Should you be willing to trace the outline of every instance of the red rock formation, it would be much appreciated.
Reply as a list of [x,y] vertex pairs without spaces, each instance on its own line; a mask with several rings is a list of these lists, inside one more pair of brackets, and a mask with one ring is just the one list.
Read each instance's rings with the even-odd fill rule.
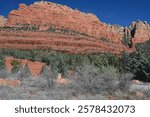
[[145,42],[149,40],[150,40],[150,25],[146,22],[147,21],[143,22],[139,20],[136,22],[132,22],[130,26],[131,31],[132,35],[132,38],[133,44]]
[[107,29],[106,25],[99,21],[99,20],[95,15],[91,14],[86,14],[81,12],[77,10],[74,10],[66,6],[61,5],[52,3],[50,2],[37,2],[29,6],[27,6],[24,4],[20,4],[18,10],[14,10],[9,13],[8,17],[7,26],[14,26],[20,24],[25,24],[36,25],[40,26],[40,30],[46,30],[51,26],[55,26],[58,28],[62,28],[62,27],[71,29],[83,33],[99,38],[107,38],[114,42],[119,43],[121,43],[121,38],[114,30],[113,32],[107,31]]
[[125,27],[117,25],[107,25],[106,23],[107,29],[108,32],[118,33],[116,34],[120,35],[121,39],[122,38],[125,36],[130,36],[131,33],[129,28],[127,27]]
[[117,34],[121,36],[123,39],[123,37],[127,37],[131,40],[133,41],[131,42],[134,46],[136,43],[142,43],[147,41],[150,40],[150,25],[146,22],[147,21],[143,22],[139,20],[136,22],[132,22],[129,28],[128,27],[124,27],[115,25],[107,25],[107,31],[110,32],[117,32]]
[[20,59],[16,59],[12,57],[6,57],[5,59],[5,63],[7,69],[9,69],[7,70],[11,72],[13,67],[13,65],[11,64],[13,60],[17,60],[20,64],[21,67],[25,66],[26,64],[27,66],[28,67],[30,72],[32,76],[36,76],[40,75],[42,69],[45,64],[40,62],[34,62],[27,60]]
[[0,85],[14,87],[16,87],[21,85],[21,81],[17,80],[13,80],[5,79],[0,79]]
[[0,17],[0,27],[3,27],[5,24],[7,20],[5,17],[1,16]]
[[[77,10],[74,10],[66,6],[61,5],[48,2],[37,2],[29,6],[24,5],[26,4],[20,4],[18,10],[14,10],[9,13],[7,22],[5,26],[21,27],[26,25],[32,27],[33,25],[39,27],[39,30],[35,32],[24,31],[20,31],[0,30],[0,48],[28,49],[50,49],[69,53],[78,54],[96,53],[101,52],[108,52],[116,54],[119,54],[124,51],[132,52],[135,51],[134,47],[130,49],[122,45],[122,39],[125,35],[129,38],[130,44],[134,45],[133,44],[147,41],[150,36],[150,26],[145,22],[139,22],[131,24],[130,28],[125,28],[120,26],[114,25],[108,25],[101,22],[95,15],[91,14],[86,14],[81,12]],[[89,36],[84,36],[80,34],[71,36],[70,35],[60,34],[60,30],[61,28],[73,30],[78,32],[87,34]],[[49,33],[44,31],[53,26],[58,29],[56,33]],[[109,41],[104,43],[104,40]],[[103,38],[103,40],[99,39]]]
[[116,54],[119,54],[124,51],[133,51],[120,44],[113,43],[107,42],[102,41],[94,38],[83,36],[72,36],[59,34],[42,32],[26,32],[4,31],[0,31],[0,48],[5,48],[24,49],[28,50],[35,49],[50,49],[58,51],[67,52],[65,53],[82,54],[95,53],[108,52]]

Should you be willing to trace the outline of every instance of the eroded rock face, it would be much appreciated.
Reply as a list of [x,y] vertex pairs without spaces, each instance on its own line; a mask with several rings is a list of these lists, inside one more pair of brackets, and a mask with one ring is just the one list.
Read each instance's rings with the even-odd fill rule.
[[122,39],[125,37],[130,39],[132,42],[130,42],[134,45],[137,43],[142,43],[148,41],[150,38],[150,25],[145,21],[143,22],[139,20],[135,22],[132,22],[129,27],[128,29],[128,27],[124,27],[116,25],[107,25],[107,31],[109,32],[116,33],[121,36]]
[[150,40],[150,25],[146,22],[147,21],[143,22],[139,20],[136,22],[132,22],[130,26],[131,34],[133,43],[136,44],[136,43],[140,43]]
[[107,31],[109,32],[118,33],[116,34],[120,35],[121,39],[122,38],[125,36],[130,36],[131,34],[131,32],[129,28],[128,27],[124,27],[119,25],[107,25]]
[[77,10],[74,10],[66,6],[61,5],[52,3],[50,2],[37,2],[29,6],[27,6],[24,4],[20,4],[18,10],[14,10],[9,13],[8,17],[7,26],[11,26],[23,24],[36,25],[40,26],[40,30],[47,30],[49,26],[55,26],[58,28],[62,28],[62,27],[70,29],[93,36],[99,38],[107,38],[114,42],[119,43],[120,43],[121,37],[114,31],[107,31],[107,28],[105,24],[99,21],[99,19],[95,16],[96,15],[83,13]]
[[5,24],[7,20],[4,16],[0,16],[0,27],[3,27]]
[[61,52],[75,54],[81,54],[100,53],[109,52],[115,54],[120,54],[124,51],[128,51],[126,52],[133,51],[128,48],[120,44],[113,43],[109,42],[105,42],[95,38],[83,36],[72,36],[59,34],[42,32],[34,32],[20,31],[22,32],[16,31],[0,31],[0,48],[8,48],[29,50],[40,49],[50,49]]

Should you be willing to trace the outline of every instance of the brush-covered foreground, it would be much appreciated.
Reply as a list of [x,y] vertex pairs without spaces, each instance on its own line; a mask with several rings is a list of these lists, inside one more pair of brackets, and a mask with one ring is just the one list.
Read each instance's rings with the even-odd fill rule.
[[64,79],[69,82],[64,83],[56,82],[57,80],[57,73],[55,72],[50,72],[52,71],[49,66],[43,68],[42,73],[41,75],[35,78],[32,77],[27,69],[28,68],[22,68],[19,73],[12,74],[1,70],[1,73],[3,73],[3,78],[7,79],[16,80],[20,80],[21,82],[20,86],[13,87],[7,86],[9,85],[4,86],[4,85],[0,86],[0,99],[10,100],[14,99],[15,100],[27,100],[25,99],[34,100],[59,100],[69,100],[67,99],[73,100],[92,99],[96,100],[117,99],[149,99],[150,93],[150,85],[147,83],[143,83],[141,82],[137,84],[130,81],[133,79],[133,74],[129,73],[123,74],[119,74],[115,68],[113,67],[104,67],[104,66],[100,69],[90,65],[86,65],[81,67],[77,67],[75,71],[70,71],[66,72],[66,73],[62,79]]

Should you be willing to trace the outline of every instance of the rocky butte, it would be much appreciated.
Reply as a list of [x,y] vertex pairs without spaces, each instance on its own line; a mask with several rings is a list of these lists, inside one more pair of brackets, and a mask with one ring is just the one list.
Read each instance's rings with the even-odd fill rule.
[[[144,42],[150,39],[150,25],[146,22],[139,21],[131,23],[130,27],[125,27],[114,25],[108,25],[102,22],[93,14],[83,13],[77,10],[74,10],[69,7],[49,2],[41,2],[36,2],[27,7],[25,4],[20,4],[18,10],[12,10],[9,14],[6,23],[1,25],[0,36],[0,48],[5,48],[28,49],[32,49],[36,48],[44,49],[49,48],[53,50],[71,53],[78,54],[96,53],[103,52],[108,52],[116,54],[120,54],[121,52],[126,51],[130,52],[135,51],[134,44]],[[124,39],[128,39],[128,47],[123,44]]]

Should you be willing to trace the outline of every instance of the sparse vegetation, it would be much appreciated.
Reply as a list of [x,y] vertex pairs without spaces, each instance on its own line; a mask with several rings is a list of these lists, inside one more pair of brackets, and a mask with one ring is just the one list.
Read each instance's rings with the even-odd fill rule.
[[23,24],[16,24],[15,26],[11,27],[8,26],[0,27],[0,32],[1,30],[14,31],[24,31],[39,32],[43,31],[46,32],[50,33],[54,33],[58,34],[56,33],[67,35],[71,35],[75,36],[76,35],[80,35],[84,36],[91,37],[91,36],[85,33],[70,29],[66,27],[57,27],[53,25],[52,25],[46,30],[39,30],[40,28],[38,27],[41,27],[37,25]]
[[101,41],[106,42],[110,42],[112,41],[106,38],[100,38]]
[[11,27],[6,26],[4,27],[0,27],[0,30],[15,31],[38,31],[39,29],[39,27],[35,25],[31,25],[25,24],[27,25],[18,25]]

